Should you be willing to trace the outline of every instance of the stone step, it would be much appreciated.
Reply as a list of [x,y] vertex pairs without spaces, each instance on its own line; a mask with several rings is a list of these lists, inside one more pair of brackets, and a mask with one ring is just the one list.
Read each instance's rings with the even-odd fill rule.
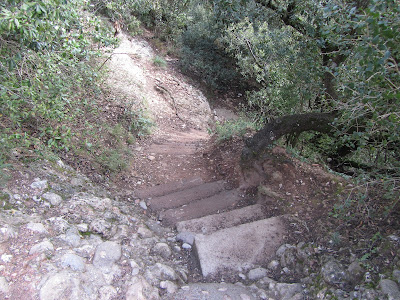
[[166,210],[160,213],[160,218],[163,225],[168,226],[174,226],[177,222],[203,217],[211,214],[215,214],[219,212],[224,210],[231,209],[242,199],[243,199],[237,190],[231,190],[229,191],[223,191],[210,197],[206,198],[201,197],[201,200],[195,201],[183,206],[171,209]]
[[141,199],[145,199],[163,196],[169,194],[186,189],[189,189],[196,186],[203,184],[203,180],[198,177],[192,177],[194,178],[189,178],[185,180],[180,180],[175,182],[171,182],[166,184],[158,185],[152,187],[135,190],[135,196]]
[[273,217],[217,231],[209,235],[198,234],[195,238],[194,246],[200,265],[203,277],[211,279],[222,277],[236,276],[240,273],[247,271],[255,266],[267,264],[274,256],[278,247],[282,245],[287,231],[285,226],[284,217]]
[[189,232],[197,234],[210,234],[219,230],[258,220],[263,219],[265,215],[261,204],[256,204],[237,209],[217,214],[210,215],[200,218],[183,221],[177,223],[176,226],[178,232]]
[[225,189],[225,182],[221,181],[214,182],[205,183],[186,189],[162,196],[153,198],[148,200],[148,205],[151,210],[156,212],[161,210],[175,208],[189,203],[195,201],[205,198],[209,197],[218,193]]
[[164,299],[167,300],[221,300],[225,299],[236,300],[243,300],[245,299],[252,300],[259,299],[253,295],[254,292],[248,287],[235,284],[225,283],[192,283],[182,287],[172,296],[166,295]]

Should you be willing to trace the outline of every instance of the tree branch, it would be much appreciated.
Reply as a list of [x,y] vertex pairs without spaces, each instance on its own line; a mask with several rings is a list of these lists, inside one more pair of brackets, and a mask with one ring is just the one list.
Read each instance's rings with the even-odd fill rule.
[[295,16],[295,11],[296,5],[294,0],[290,1],[286,10],[284,10],[275,4],[270,0],[267,1],[263,0],[255,0],[255,2],[273,11],[277,14],[284,24],[291,27],[303,35],[313,38],[315,37],[311,35],[307,31],[307,24],[306,24],[299,19],[299,18]]
[[333,112],[327,113],[310,113],[290,115],[281,117],[268,123],[252,137],[245,141],[246,145],[242,153],[242,159],[246,161],[255,157],[262,153],[267,148],[284,135],[291,134],[299,134],[305,131],[315,131],[324,133],[328,133],[333,129],[331,125],[337,113]]

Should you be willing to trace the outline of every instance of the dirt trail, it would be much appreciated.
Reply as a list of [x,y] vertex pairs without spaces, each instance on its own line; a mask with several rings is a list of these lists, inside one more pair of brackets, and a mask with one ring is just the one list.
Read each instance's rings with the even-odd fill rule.
[[143,111],[143,114],[149,116],[155,124],[149,137],[138,142],[134,147],[135,157],[132,164],[130,178],[136,179],[128,184],[133,187],[160,184],[191,176],[197,176],[202,178],[206,181],[212,180],[214,175],[210,171],[207,160],[204,159],[201,151],[208,141],[210,137],[207,131],[213,121],[213,115],[207,100],[199,90],[190,85],[184,77],[167,66],[165,68],[156,66],[153,61],[156,54],[145,40],[135,38],[131,39],[121,33],[120,37],[121,42],[119,47],[114,50],[112,57],[108,62],[109,76],[107,83],[116,102],[127,104],[135,111]]

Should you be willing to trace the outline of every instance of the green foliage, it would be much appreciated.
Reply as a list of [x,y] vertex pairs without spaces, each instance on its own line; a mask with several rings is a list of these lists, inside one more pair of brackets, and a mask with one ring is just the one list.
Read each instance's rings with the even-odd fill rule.
[[241,137],[250,131],[253,131],[259,128],[256,123],[244,117],[241,117],[235,120],[229,120],[221,123],[217,122],[216,124],[215,133],[217,136],[217,141],[221,142],[232,139],[234,137]]
[[133,35],[138,35],[142,33],[141,26],[141,22],[137,18],[133,16],[131,20],[127,23],[127,29],[130,35],[135,36]]
[[[247,93],[248,104],[257,114],[260,119],[273,119],[279,116],[316,110],[336,110],[339,116],[334,125],[337,129],[333,138],[325,139],[311,137],[302,139],[304,143],[320,143],[308,148],[312,151],[316,150],[323,156],[332,154],[345,146],[354,150],[340,159],[349,160],[380,172],[400,175],[400,118],[398,109],[400,102],[399,90],[400,78],[398,63],[400,59],[400,10],[398,1],[382,1],[378,0],[367,2],[331,1],[319,5],[312,1],[266,1],[243,1],[213,1],[212,11],[207,5],[200,6],[209,13],[207,31],[213,33],[212,42],[225,51],[222,56],[235,58],[235,64],[230,64],[255,87]],[[195,53],[198,46],[205,39],[198,39],[202,40],[191,47]],[[193,28],[204,23],[197,21]]]
[[352,17],[351,28],[355,28],[360,34],[357,40],[343,42],[343,47],[353,48],[346,63],[335,70],[343,97],[336,105],[343,113],[337,123],[340,130],[340,139],[345,143],[358,146],[358,156],[364,156],[371,165],[385,166],[392,169],[399,169],[400,145],[400,117],[398,107],[400,107],[400,74],[398,64],[400,57],[400,8],[398,2],[392,2],[374,1],[370,7],[361,13],[353,13]]
[[164,68],[167,66],[167,63],[164,58],[159,56],[155,56],[153,59],[153,64],[159,67]]
[[318,80],[320,73],[315,63],[321,60],[315,49],[315,43],[301,36],[289,27],[283,28],[273,28],[266,22],[255,25],[247,18],[241,22],[230,26],[223,40],[227,46],[227,50],[234,54],[241,74],[250,80],[255,82],[263,88],[247,93],[249,106],[255,108],[261,117],[273,117],[306,111],[314,100],[320,88],[320,84]]
[[99,21],[95,19],[83,23],[76,7],[84,3],[80,0],[68,2],[54,0],[33,2],[9,1],[2,7],[0,23],[0,36],[3,42],[0,46],[0,95],[3,100],[0,104],[2,129],[15,138],[24,137],[24,142],[31,140],[39,139],[46,143],[49,148],[64,149],[68,143],[71,133],[69,128],[63,122],[67,123],[75,118],[76,110],[76,104],[80,102],[85,93],[84,89],[91,88],[94,80],[99,75],[86,65],[97,53],[88,47],[99,36],[91,32],[99,32]]
[[126,169],[129,161],[127,157],[130,155],[127,155],[124,151],[117,149],[106,149],[98,156],[97,157],[97,162],[101,165],[103,172],[107,174],[108,173],[112,172],[113,173],[122,171]]
[[145,110],[138,110],[138,111],[130,113],[129,124],[129,131],[139,137],[143,137],[150,134],[155,124],[151,119],[148,114],[149,113]]
[[[91,8],[85,0],[75,0],[71,1],[51,0],[31,2],[12,0],[0,4],[1,15],[0,22],[0,138],[2,145],[0,149],[0,168],[7,167],[10,159],[16,157],[22,158],[48,157],[52,151],[71,160],[88,160],[105,172],[115,172],[123,169],[128,165],[129,153],[126,146],[135,142],[135,137],[142,135],[151,127],[142,112],[132,113],[128,107],[117,114],[118,120],[111,120],[105,117],[98,103],[102,98],[98,97],[102,92],[99,87],[99,80],[103,74],[98,72],[98,64],[95,60],[102,54],[98,51],[99,47],[114,45],[116,41],[113,37],[113,32],[109,26],[104,26],[100,18],[85,11]],[[110,130],[103,130],[111,123]],[[0,181],[7,179],[1,175]]]
[[308,162],[309,163],[317,163],[326,164],[331,159],[330,156],[334,150],[336,146],[337,141],[331,136],[327,134],[323,134],[314,132],[304,132],[299,136],[295,136],[291,140],[292,136],[288,136],[286,139],[286,145],[284,141],[281,142],[282,146],[286,146],[288,151],[293,155],[300,159]]
[[0,210],[10,210],[14,208],[12,204],[10,202],[10,195],[6,193],[1,191],[0,194]]
[[188,12],[188,20],[187,29],[183,32],[181,40],[181,56],[180,65],[182,70],[186,73],[196,77],[210,86],[215,89],[227,90],[240,85],[240,74],[235,70],[236,62],[226,52],[222,44],[219,40],[222,34],[220,26],[216,21],[215,15],[206,4],[198,4],[195,2],[190,8]]
[[154,31],[158,37],[167,42],[176,42],[186,24],[186,17],[185,10],[190,1],[188,0],[183,1],[181,0],[119,0],[115,1],[97,0],[90,1],[96,10],[109,17],[114,21],[122,19],[123,23],[130,32],[139,32],[140,23]]

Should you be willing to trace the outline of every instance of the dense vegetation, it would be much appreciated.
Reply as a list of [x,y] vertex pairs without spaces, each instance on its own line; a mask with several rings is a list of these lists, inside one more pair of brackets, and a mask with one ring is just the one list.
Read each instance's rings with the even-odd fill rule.
[[[126,165],[128,157],[126,144],[134,141],[135,135],[142,132],[143,115],[127,110],[117,111],[118,120],[110,120],[99,104],[107,98],[107,93],[99,89],[102,78],[99,58],[101,54],[99,48],[115,45],[117,40],[113,36],[112,28],[108,22],[104,22],[93,14],[93,8],[87,1],[81,0],[64,1],[60,0],[47,0],[30,2],[17,0],[9,0],[0,2],[0,147],[0,167],[6,165],[11,156],[26,159],[51,156],[53,152],[77,165],[92,159],[95,167],[107,173],[120,170]],[[108,138],[112,143],[105,142]]]

